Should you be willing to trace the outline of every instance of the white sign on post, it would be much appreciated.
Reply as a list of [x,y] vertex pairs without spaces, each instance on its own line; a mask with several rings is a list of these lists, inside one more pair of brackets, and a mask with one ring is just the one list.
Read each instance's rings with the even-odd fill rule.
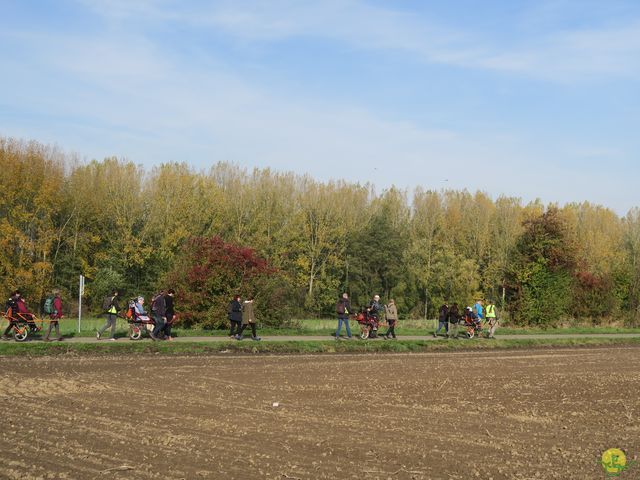
[[82,303],[82,297],[84,294],[84,285],[85,277],[81,274],[79,278],[79,294],[78,315],[78,333],[80,333],[81,329],[81,325]]

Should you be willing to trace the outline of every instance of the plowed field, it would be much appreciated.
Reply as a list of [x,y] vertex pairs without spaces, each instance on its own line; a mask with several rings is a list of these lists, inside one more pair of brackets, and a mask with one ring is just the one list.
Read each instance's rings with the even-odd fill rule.
[[[332,479],[336,478],[407,479],[606,479],[600,460],[603,451],[615,447],[625,450],[630,464],[640,451],[640,347],[601,348],[399,355],[245,356],[170,357],[166,356],[0,358],[0,402],[5,410],[0,429],[0,478],[219,479]],[[619,478],[640,478],[640,465],[633,465]]]

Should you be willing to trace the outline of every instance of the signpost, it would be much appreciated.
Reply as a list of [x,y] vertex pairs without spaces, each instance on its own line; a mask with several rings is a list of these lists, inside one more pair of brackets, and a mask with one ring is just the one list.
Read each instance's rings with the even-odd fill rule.
[[79,278],[79,293],[78,314],[78,333],[80,333],[81,327],[82,302],[82,297],[84,293],[84,287],[85,277],[81,274]]

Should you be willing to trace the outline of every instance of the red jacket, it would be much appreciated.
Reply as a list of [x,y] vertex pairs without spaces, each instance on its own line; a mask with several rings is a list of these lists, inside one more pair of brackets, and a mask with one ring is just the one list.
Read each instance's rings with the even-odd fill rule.
[[57,319],[55,320],[62,318],[62,301],[60,297],[56,296],[53,301],[53,305],[55,310],[55,313],[50,314],[50,318],[53,319]]
[[18,298],[16,302],[18,307],[18,313],[29,313],[29,312],[23,299],[22,298]]

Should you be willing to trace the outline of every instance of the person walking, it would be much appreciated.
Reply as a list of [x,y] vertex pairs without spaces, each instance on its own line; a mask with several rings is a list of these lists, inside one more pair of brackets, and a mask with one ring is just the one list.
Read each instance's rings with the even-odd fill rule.
[[9,299],[7,303],[7,316],[8,324],[1,338],[3,340],[10,340],[9,334],[10,334],[15,324],[18,317],[19,312],[18,307],[19,291],[16,290],[12,292]]
[[234,295],[228,307],[228,318],[230,322],[230,338],[235,338],[236,335],[240,334],[242,321],[242,305],[240,301],[240,295]]
[[477,316],[481,323],[484,319],[483,305],[483,301],[481,299],[477,299],[475,305],[474,303],[473,309]]
[[174,302],[175,290],[169,289],[164,297],[165,303],[165,311],[166,321],[162,331],[166,340],[173,341],[172,332],[172,327],[176,318],[174,307]]
[[459,308],[457,303],[453,303],[449,310],[448,315],[449,327],[448,338],[452,338],[457,339],[458,337],[458,333],[460,317]]
[[109,296],[105,297],[103,301],[103,312],[106,316],[106,323],[97,331],[96,336],[97,340],[100,340],[102,335],[107,328],[111,327],[110,340],[115,341],[115,337],[117,314],[119,310],[118,299],[118,291],[114,289]]
[[57,289],[53,291],[54,298],[53,301],[53,311],[50,315],[50,320],[48,330],[44,338],[46,342],[50,341],[50,335],[53,328],[55,328],[56,338],[54,340],[62,341],[62,337],[60,334],[59,324],[59,320],[63,317],[62,312],[62,303],[60,291]]
[[256,329],[256,319],[254,311],[254,303],[253,297],[250,297],[242,303],[242,325],[240,331],[235,338],[238,340],[242,340],[243,336],[243,332],[247,326],[250,326],[252,333],[252,340],[259,341],[262,339],[257,336]]
[[346,291],[338,301],[336,305],[336,309],[338,321],[338,325],[335,334],[336,341],[340,338],[340,334],[342,327],[343,322],[346,329],[347,338],[350,339],[352,338],[349,321],[349,316],[351,312],[351,307],[347,292]]
[[397,308],[394,299],[390,299],[389,303],[384,307],[385,311],[385,317],[388,325],[387,331],[383,336],[384,339],[388,339],[391,338],[396,339],[395,328],[398,318]]
[[446,301],[439,309],[438,323],[438,327],[436,329],[433,334],[436,339],[439,331],[444,327],[446,337],[448,334],[448,319],[449,307]]
[[154,297],[153,297],[151,306],[152,314],[155,324],[154,328],[150,335],[151,339],[155,341],[159,339],[158,336],[163,329],[166,321],[166,304],[164,295],[164,291],[162,291]]
[[488,324],[489,329],[488,334],[488,338],[495,338],[495,332],[497,328],[498,318],[495,305],[492,300],[488,300],[488,303],[486,307],[486,317]]

